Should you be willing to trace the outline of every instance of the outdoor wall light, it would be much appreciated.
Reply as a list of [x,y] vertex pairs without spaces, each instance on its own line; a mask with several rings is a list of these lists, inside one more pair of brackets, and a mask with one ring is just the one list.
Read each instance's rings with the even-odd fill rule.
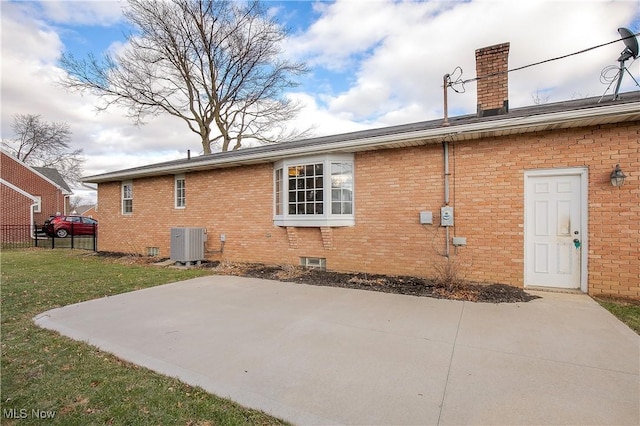
[[615,187],[619,187],[623,186],[625,178],[627,177],[623,172],[620,167],[619,164],[616,164],[615,168],[612,172],[610,176],[610,180],[612,185]]

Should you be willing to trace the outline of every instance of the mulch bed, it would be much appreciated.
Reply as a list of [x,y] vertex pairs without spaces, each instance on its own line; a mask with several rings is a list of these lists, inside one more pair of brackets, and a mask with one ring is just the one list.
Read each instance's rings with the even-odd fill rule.
[[247,264],[243,265],[220,265],[216,267],[221,273],[312,285],[337,287],[434,298],[491,303],[509,303],[526,302],[539,298],[526,292],[520,288],[504,284],[492,284],[466,283],[451,288],[438,285],[433,280],[406,276],[392,276],[355,273],[342,273],[286,267],[270,266],[259,264]]
[[[222,263],[215,261],[213,262],[204,262],[198,267],[212,269],[219,274],[240,276],[273,280],[320,286],[337,287],[434,298],[489,303],[510,303],[527,302],[540,297],[526,293],[522,288],[502,284],[486,284],[466,282],[451,287],[437,284],[434,280],[407,276],[393,276],[357,273],[343,273],[306,269],[290,266],[273,266],[261,264]],[[158,258],[140,256],[109,252],[98,252],[99,256],[109,258],[118,263],[131,264],[149,264],[159,262]]]

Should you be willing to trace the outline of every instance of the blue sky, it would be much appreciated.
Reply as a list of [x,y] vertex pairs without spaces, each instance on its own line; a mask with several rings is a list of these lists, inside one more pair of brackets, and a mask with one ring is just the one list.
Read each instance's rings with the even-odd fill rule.
[[124,43],[126,39],[126,34],[130,28],[123,22],[117,22],[109,26],[101,25],[58,25],[60,37],[66,51],[80,57],[83,57],[91,53],[97,53],[106,51],[113,43],[119,41]]
[[[114,20],[106,24],[75,24],[65,19],[58,21],[52,18],[49,22],[59,27],[59,34],[67,51],[80,55],[85,55],[91,52],[101,52],[106,50],[112,43],[117,41],[124,42],[131,28],[121,19]],[[299,33],[304,32],[317,16],[312,1],[268,1],[263,2],[266,7],[273,10],[279,17],[279,21],[285,25],[291,33]],[[41,4],[34,2],[32,4],[38,8],[41,14],[45,14]],[[119,8],[119,2],[113,1],[114,8]]]
[[[124,21],[119,20],[107,25],[80,25],[63,21],[55,24],[66,52],[82,58],[90,53],[94,54],[107,51],[115,43],[125,43],[127,35],[133,30]],[[273,13],[293,37],[303,35],[321,14],[323,3],[330,4],[330,2],[292,1],[273,1],[269,0],[264,2],[265,6]],[[349,84],[353,82],[353,66],[342,66],[338,68],[321,66],[313,68],[305,78],[300,80],[300,89],[306,93],[339,93],[348,89]],[[374,46],[364,51],[352,53],[351,62],[356,63],[372,53]],[[316,98],[320,104],[325,104],[320,96]]]
[[[317,136],[433,119],[442,117],[442,76],[461,66],[464,78],[475,77],[475,49],[507,41],[511,43],[509,66],[513,68],[577,51],[619,38],[617,27],[626,27],[635,32],[640,31],[640,3],[636,0],[598,1],[491,0],[435,1],[340,0],[332,2],[294,1],[265,1],[270,12],[292,32],[285,44],[285,55],[291,59],[306,62],[311,72],[300,80],[300,86],[285,95],[303,104],[304,108],[293,124],[301,128],[313,126]],[[83,148],[87,159],[84,172],[88,175],[183,157],[188,149],[195,153],[200,151],[199,140],[179,119],[163,116],[152,119],[144,126],[132,126],[122,110],[114,109],[98,114],[94,111],[97,100],[91,95],[68,92],[55,83],[64,73],[57,65],[62,52],[71,52],[82,57],[90,52],[98,55],[125,42],[123,35],[127,30],[121,15],[122,1],[2,1],[2,139],[10,138],[12,117],[15,113],[40,115],[47,121],[65,121],[72,127],[74,147]],[[606,66],[617,66],[616,59],[624,46],[621,42],[566,59],[509,74],[509,99],[511,108],[532,104],[536,92],[552,102],[603,94],[608,87],[600,82],[600,73]],[[449,95],[449,116],[475,112],[475,83],[467,84],[465,93]],[[640,79],[640,60],[629,66],[636,79]],[[630,78],[625,78],[622,91],[637,90]]]

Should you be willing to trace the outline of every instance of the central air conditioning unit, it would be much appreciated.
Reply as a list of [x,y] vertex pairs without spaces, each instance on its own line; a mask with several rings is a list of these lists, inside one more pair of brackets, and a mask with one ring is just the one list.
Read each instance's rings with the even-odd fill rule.
[[204,228],[188,228],[171,228],[171,236],[170,259],[175,262],[198,262],[205,259],[205,253],[206,231]]

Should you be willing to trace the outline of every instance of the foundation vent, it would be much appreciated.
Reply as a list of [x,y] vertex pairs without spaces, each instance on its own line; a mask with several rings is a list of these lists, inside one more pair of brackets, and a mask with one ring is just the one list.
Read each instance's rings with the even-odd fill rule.
[[312,269],[316,269],[324,271],[326,270],[326,258],[306,257],[300,257],[300,265],[305,268]]
[[147,247],[147,256],[152,257],[158,257],[159,255],[159,247]]

